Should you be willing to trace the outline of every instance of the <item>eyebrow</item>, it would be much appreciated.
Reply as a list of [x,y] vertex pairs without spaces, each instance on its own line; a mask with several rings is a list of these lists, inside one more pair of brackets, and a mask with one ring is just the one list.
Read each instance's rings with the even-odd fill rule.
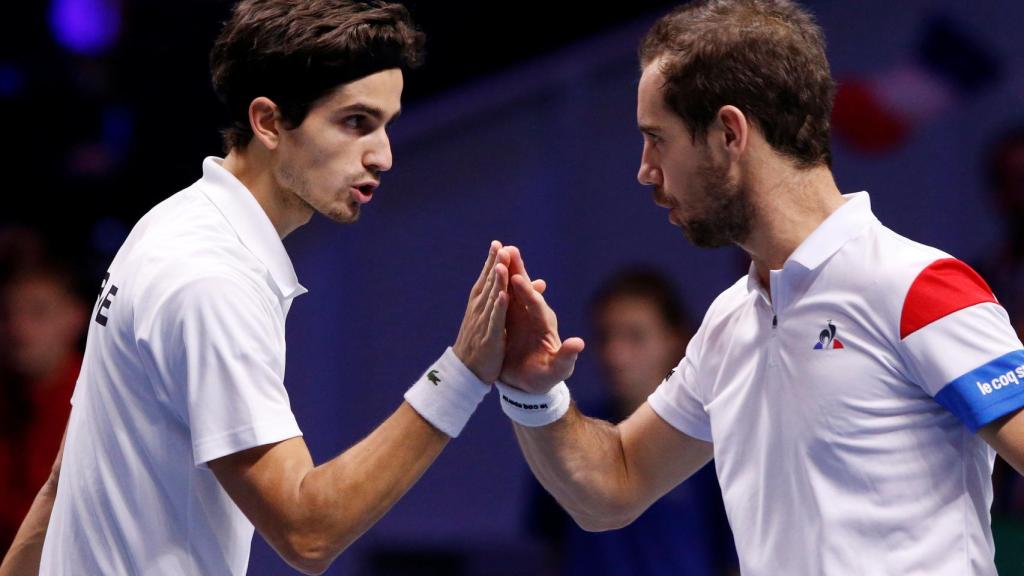
[[643,133],[648,133],[655,134],[660,133],[660,128],[647,124],[639,123],[638,126],[639,131]]
[[[355,112],[362,113],[372,117],[378,121],[383,121],[387,114],[380,108],[361,103],[356,103],[341,108],[338,112],[339,114]],[[390,119],[387,123],[391,123],[401,115],[402,111],[400,108]]]

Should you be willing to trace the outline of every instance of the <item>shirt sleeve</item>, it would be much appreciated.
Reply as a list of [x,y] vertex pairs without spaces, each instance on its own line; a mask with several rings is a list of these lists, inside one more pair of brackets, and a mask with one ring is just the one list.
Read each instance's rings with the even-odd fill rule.
[[172,365],[168,371],[174,380],[169,386],[171,401],[186,421],[190,431],[195,466],[203,466],[209,461],[253,447],[277,442],[301,435],[283,382],[285,361],[284,321],[255,288],[241,280],[219,277],[209,277],[191,282],[180,289],[165,309],[172,309],[173,321],[166,324],[177,345],[170,348]]
[[957,417],[973,432],[1004,415],[1024,407],[1024,350],[1004,310],[982,278],[963,262],[951,258],[937,260],[922,270],[911,285],[904,300],[900,321],[899,350],[911,378],[939,403]]
[[703,402],[699,384],[699,365],[700,349],[704,333],[703,324],[687,346],[686,354],[677,367],[668,374],[665,379],[648,398],[648,403],[656,414],[676,429],[692,437],[708,442],[712,442],[710,419]]

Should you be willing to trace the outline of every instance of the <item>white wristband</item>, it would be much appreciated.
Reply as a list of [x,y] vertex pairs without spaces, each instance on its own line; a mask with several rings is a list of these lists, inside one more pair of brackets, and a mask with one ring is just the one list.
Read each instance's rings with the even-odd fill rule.
[[561,382],[544,394],[531,394],[499,382],[494,383],[498,389],[501,406],[506,415],[514,421],[526,427],[540,427],[551,423],[561,418],[567,412],[570,405],[570,393],[565,383]]
[[444,353],[420,378],[404,395],[405,400],[425,419],[436,428],[453,438],[459,435],[478,405],[490,390],[490,385],[479,380],[474,373],[465,366],[454,353],[450,346]]

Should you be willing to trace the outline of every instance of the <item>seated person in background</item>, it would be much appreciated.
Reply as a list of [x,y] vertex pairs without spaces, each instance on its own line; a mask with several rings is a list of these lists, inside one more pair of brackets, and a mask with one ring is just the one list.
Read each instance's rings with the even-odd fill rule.
[[76,291],[76,283],[72,273],[56,263],[32,263],[10,271],[0,285],[0,387],[0,494],[0,558],[4,555],[33,500],[49,476],[71,408],[70,401],[82,362],[80,343],[87,321],[87,305]]

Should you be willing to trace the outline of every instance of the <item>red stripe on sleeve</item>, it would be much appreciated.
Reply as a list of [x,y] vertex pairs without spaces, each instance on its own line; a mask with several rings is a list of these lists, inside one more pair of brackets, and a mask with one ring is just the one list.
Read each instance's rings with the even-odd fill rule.
[[937,260],[924,269],[913,282],[904,300],[900,325],[900,338],[903,339],[918,330],[952,313],[977,304],[997,301],[989,286],[972,268],[957,259],[949,258]]

